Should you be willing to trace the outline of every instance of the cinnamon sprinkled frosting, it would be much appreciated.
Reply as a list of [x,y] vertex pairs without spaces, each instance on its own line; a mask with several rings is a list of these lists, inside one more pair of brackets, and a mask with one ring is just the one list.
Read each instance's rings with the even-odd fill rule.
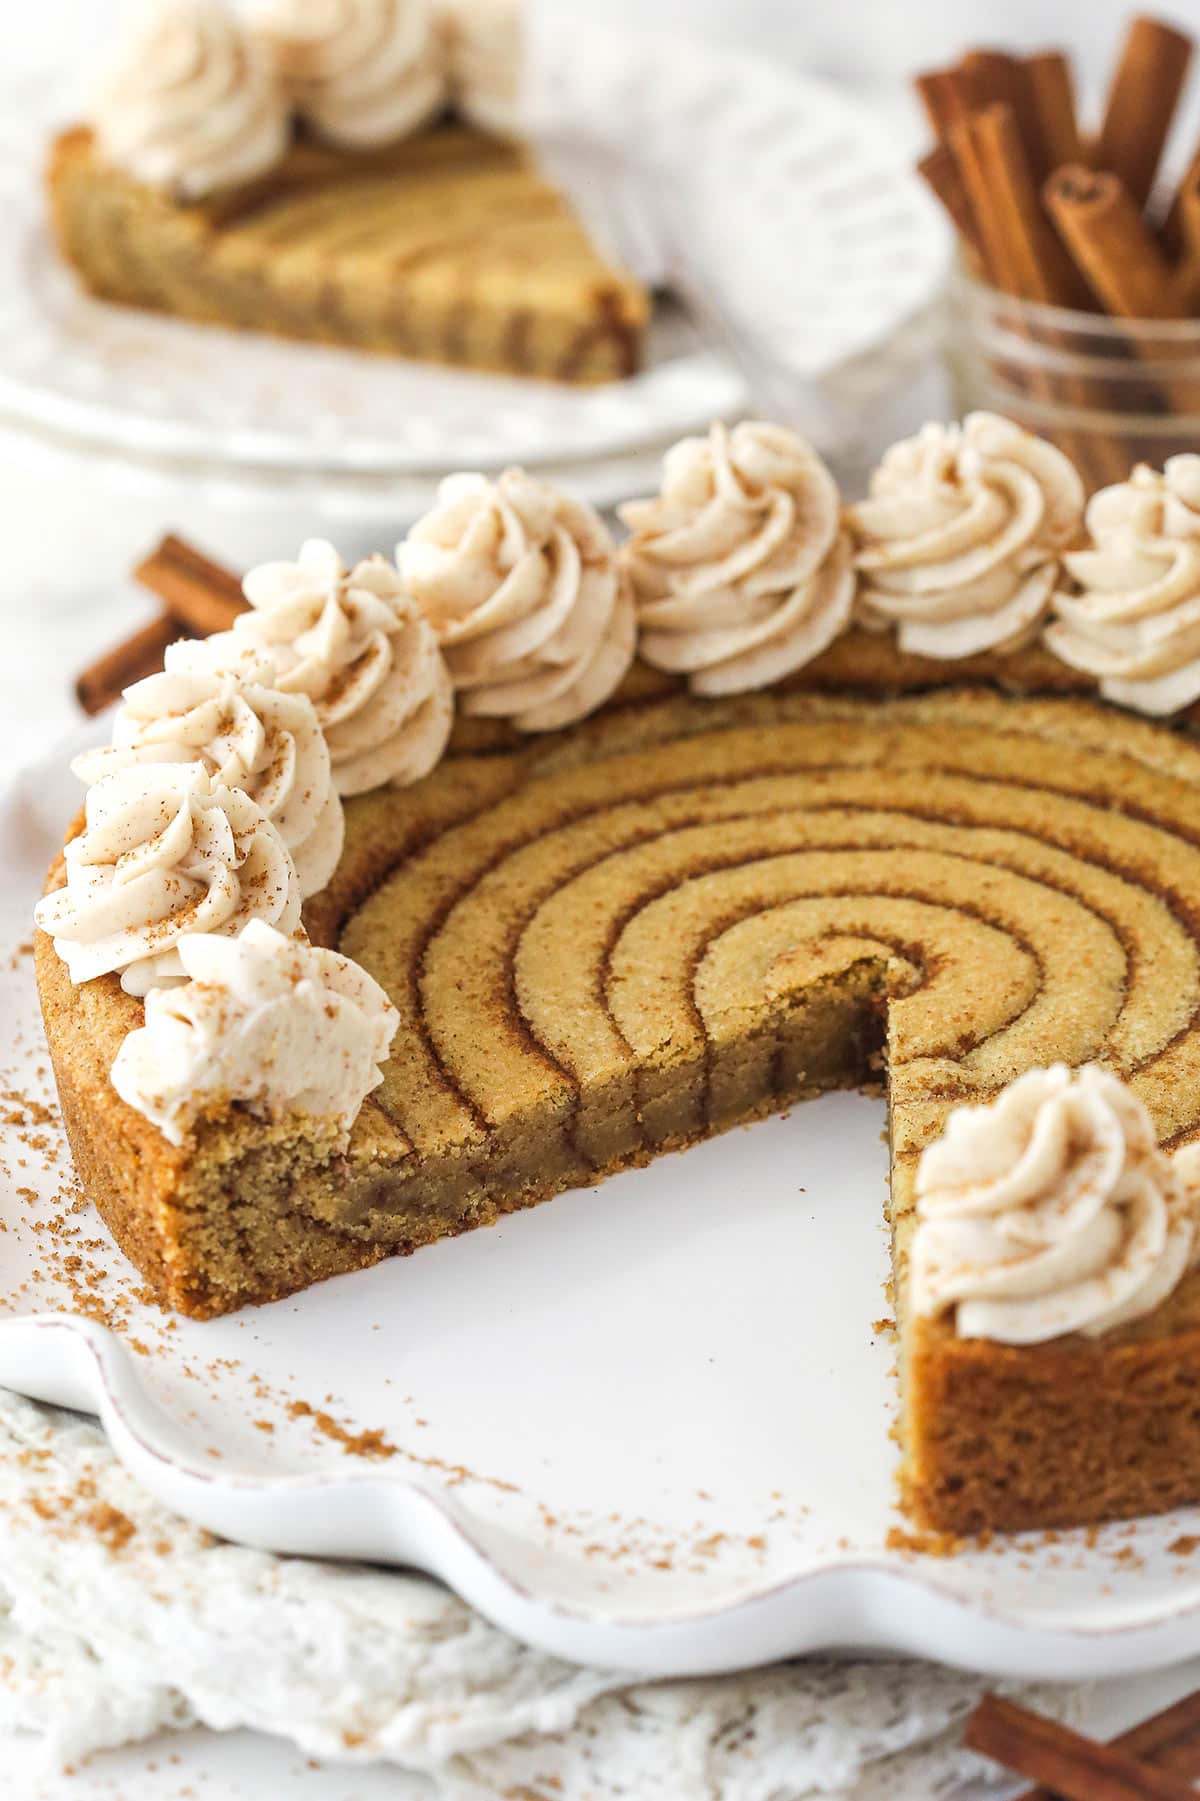
[[1062,552],[1079,538],[1085,494],[1075,467],[1058,449],[998,416],[978,411],[958,426],[926,425],[919,434],[890,448],[871,480],[869,499],[847,509],[860,578],[859,615],[864,624],[880,628],[896,624],[901,650],[937,658],[956,658],[1017,647],[1038,633],[1059,578]]
[[546,731],[578,721],[604,703],[618,687],[632,662],[635,640],[634,608],[605,524],[592,507],[514,467],[493,481],[476,474],[453,475],[442,482],[436,507],[415,525],[396,553],[401,576],[443,647],[462,709],[466,713],[508,718],[524,731]]
[[339,954],[287,936],[255,918],[235,937],[206,934],[184,935],[176,948],[187,983],[147,995],[144,1026],[125,1037],[110,1074],[115,1091],[178,1145],[203,1112],[237,1102],[269,1120],[294,1111],[331,1123],[342,1136],[349,1131],[367,1094],[377,1087],[399,1017],[383,990],[361,967]]
[[313,130],[333,144],[352,149],[368,149],[397,141],[417,131],[441,110],[448,94],[445,56],[430,0],[260,0],[252,15],[252,30],[272,62],[287,97]]
[[84,830],[65,847],[66,885],[45,896],[34,911],[38,926],[51,936],[75,983],[119,971],[125,991],[137,995],[185,975],[176,945],[184,933],[215,932],[234,936],[250,918],[262,918],[288,936],[300,925],[301,896],[295,867],[280,834],[248,794],[215,781],[202,761],[179,764],[137,764],[102,777],[86,794]]
[[145,183],[189,200],[252,180],[280,161],[290,139],[288,107],[268,57],[220,0],[161,0],[149,8],[98,92],[91,118],[100,155]]
[[347,570],[332,545],[313,539],[304,545],[296,562],[264,564],[247,575],[243,587],[252,609],[237,618],[233,631],[208,640],[209,654],[217,659],[238,656],[250,645],[269,656],[276,667],[276,685],[284,691],[309,697],[326,736],[337,790],[345,797],[385,784],[408,785],[428,774],[444,753],[453,721],[453,688],[435,637],[405,591],[395,569],[382,557],[372,557]]
[[217,783],[245,790],[278,829],[295,862],[302,894],[307,897],[326,887],[340,859],[344,836],[343,810],[332,776],[329,751],[312,701],[303,693],[285,693],[275,686],[275,665],[249,645],[237,657],[221,655],[223,640],[182,641],[167,648],[164,671],[146,678],[126,691],[114,722],[112,747],[78,756],[71,767],[87,785],[134,763],[202,761]]
[[1100,679],[1101,692],[1111,700],[1152,715],[1166,715],[1200,699],[1200,456],[1189,454],[1170,458],[1161,473],[1143,464],[1136,467],[1128,480],[1094,494],[1087,511],[1090,548],[1065,556],[1066,569],[1081,591],[1059,590],[1054,599],[1055,618],[1046,631],[1047,646],[1065,662]]
[[1173,1159],[1159,1150],[1151,1116],[1136,1095],[1118,1078],[1093,1064],[1075,1072],[1061,1065],[1027,1072],[989,1105],[960,1107],[951,1112],[943,1136],[922,1154],[917,1176],[919,1222],[911,1253],[911,1301],[917,1314],[953,1314],[958,1335],[1026,1345],[1076,1331],[1095,1337],[1150,1313],[1172,1292],[1194,1257],[1200,1188],[1194,1152]]
[[667,453],[660,495],[619,509],[633,535],[620,553],[630,576],[638,610],[641,656],[656,668],[688,674],[693,692],[712,696],[760,688],[783,678],[820,654],[849,623],[856,588],[849,546],[839,526],[840,501],[833,477],[815,452],[790,430],[761,422],[743,422],[730,430],[717,422],[705,438],[686,438]]

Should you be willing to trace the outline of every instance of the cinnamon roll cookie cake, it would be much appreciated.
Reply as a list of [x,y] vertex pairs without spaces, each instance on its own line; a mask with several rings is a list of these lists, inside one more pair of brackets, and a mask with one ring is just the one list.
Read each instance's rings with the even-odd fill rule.
[[90,118],[56,139],[47,170],[51,211],[61,249],[91,291],[109,300],[224,325],[517,374],[593,383],[629,375],[638,367],[650,308],[648,295],[632,276],[603,262],[561,196],[541,179],[520,141],[521,0],[254,0],[243,18],[224,0],[144,0],[145,17],[98,90]]
[[170,650],[164,669],[126,692],[107,748],[78,759],[86,799],[38,908],[37,969],[51,1053],[79,1172],[115,1237],[167,1306],[206,1318],[423,1246],[829,1089],[887,1077],[905,1494],[919,1522],[956,1531],[1094,1521],[1200,1500],[1200,836],[1200,745],[1188,727],[1200,690],[1200,456],[1142,469],[1089,502],[1065,456],[1001,418],[979,413],[890,450],[863,503],[845,508],[822,461],[788,430],[751,422],[679,444],[665,460],[661,493],[626,507],[619,546],[594,511],[523,472],[454,476],[395,553],[346,568],[327,543],[250,573],[235,630]]

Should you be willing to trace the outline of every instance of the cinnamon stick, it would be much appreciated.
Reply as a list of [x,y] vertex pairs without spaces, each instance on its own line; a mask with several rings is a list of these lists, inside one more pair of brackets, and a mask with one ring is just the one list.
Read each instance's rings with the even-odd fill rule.
[[1096,149],[1095,165],[1119,176],[1136,208],[1144,207],[1151,193],[1188,70],[1194,46],[1190,37],[1161,20],[1139,15],[1131,23],[1110,88]]
[[180,538],[170,533],[134,571],[135,579],[166,603],[163,614],[85,669],[76,680],[76,695],[81,708],[92,716],[116,701],[128,686],[161,668],[167,646],[182,636],[204,637],[231,629],[237,616],[248,608],[237,576]]
[[1195,1791],[1185,1779],[1141,1760],[1116,1745],[1101,1744],[1020,1705],[993,1695],[986,1695],[969,1717],[964,1735],[964,1744],[1015,1772],[1035,1779],[1065,1801],[1196,1801]]
[[1099,301],[1110,314],[1125,319],[1168,319],[1179,317],[1179,297],[1174,274],[1163,251],[1144,220],[1132,195],[1118,175],[1105,170],[1093,171],[1078,165],[1059,170],[1045,186],[1045,201],[1062,238]]
[[231,629],[237,616],[248,609],[238,577],[175,534],[167,534],[153,553],[134,570],[135,579],[163,600],[170,616],[194,635],[202,637]]
[[1163,222],[1161,236],[1168,255],[1179,257],[1184,251],[1183,226],[1183,210],[1186,194],[1200,185],[1200,145],[1198,145],[1185,169]]
[[977,111],[991,104],[1009,104],[1020,118],[1022,81],[1018,59],[1008,52],[992,48],[980,48],[967,51],[961,59],[959,66],[972,109]]
[[[1158,1766],[1190,1779],[1200,1776],[1200,1690],[1185,1697],[1112,1740],[1110,1745],[1146,1763]],[[1056,1801],[1054,1791],[1040,1784],[1022,1793],[1016,1801]]]
[[76,696],[81,709],[90,716],[96,715],[118,700],[125,689],[137,681],[161,668],[166,648],[183,634],[176,619],[165,613],[86,668],[76,680]]
[[960,67],[920,72],[914,79],[914,87],[923,105],[932,130],[936,138],[944,140],[952,126],[961,122],[973,109],[973,99]]
[[978,225],[957,159],[947,143],[939,143],[917,163],[918,171],[946,210],[976,265],[982,267],[982,255]]
[[985,271],[992,284],[1015,296],[1054,305],[1075,306],[1087,303],[1087,289],[1043,212],[1011,107],[1000,103],[973,114],[951,129],[947,140],[958,163],[963,185],[977,221]]
[[1069,59],[1061,49],[1029,54],[1021,63],[1023,105],[1018,121],[1026,135],[1030,162],[1036,177],[1041,181],[1063,165],[1089,161],[1079,129],[1073,75]]

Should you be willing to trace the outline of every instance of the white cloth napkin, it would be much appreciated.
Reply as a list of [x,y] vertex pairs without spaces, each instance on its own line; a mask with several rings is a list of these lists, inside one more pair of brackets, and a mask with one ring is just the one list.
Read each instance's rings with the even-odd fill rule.
[[[602,245],[652,287],[668,287],[683,297],[710,337],[738,363],[759,412],[795,426],[840,465],[870,465],[886,444],[947,406],[936,307],[951,250],[944,222],[911,172],[908,143],[880,123],[870,103],[757,56],[720,53],[686,38],[614,29],[532,1],[525,11],[525,58],[512,112],[519,129]],[[512,17],[518,0],[488,0],[485,18]]]
[[[429,1775],[444,1801],[492,1801],[499,1794],[555,1794],[569,1801],[796,1801],[807,1796],[873,1801],[949,1797],[984,1768],[957,1744],[962,1721],[984,1683],[918,1662],[809,1660],[739,1677],[654,1683],[573,1667],[519,1645],[427,1578],[273,1556],[217,1542],[149,1499],[121,1467],[95,1425],[0,1392],[0,1736],[25,1731],[41,1738],[48,1764],[77,1763],[92,1752],[200,1723],[221,1730],[246,1726],[287,1737],[309,1756],[358,1762],[380,1760]],[[1031,1686],[1012,1692],[1064,1716],[1079,1713],[1079,1695]]]

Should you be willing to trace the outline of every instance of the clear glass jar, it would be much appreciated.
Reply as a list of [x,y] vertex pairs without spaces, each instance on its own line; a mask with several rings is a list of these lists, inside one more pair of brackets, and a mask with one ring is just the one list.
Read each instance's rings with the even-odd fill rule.
[[1200,450],[1200,319],[1130,321],[1020,300],[985,285],[960,268],[950,290],[949,354],[958,411],[982,408],[1001,413],[1056,443],[1078,466],[1090,490],[1124,479],[1134,463],[1146,462],[1159,466],[1174,453]]

